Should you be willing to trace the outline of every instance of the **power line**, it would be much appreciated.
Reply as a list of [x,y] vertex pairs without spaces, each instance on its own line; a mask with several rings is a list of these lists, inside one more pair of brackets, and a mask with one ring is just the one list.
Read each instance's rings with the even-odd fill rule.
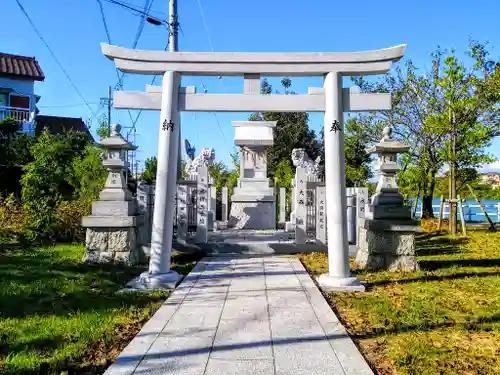
[[[132,48],[135,49],[141,36],[144,29],[145,20],[147,15],[148,15],[147,11],[149,11],[154,1],[155,0],[145,0],[144,10],[139,12],[142,16],[137,29],[136,35],[134,39]],[[118,79],[116,86],[115,84],[115,89],[123,89],[123,82],[125,74],[126,73],[122,72]],[[116,4],[120,5],[119,1],[113,0],[105,0]],[[132,122],[132,117],[129,109],[129,116]],[[166,22],[168,21],[163,21]]]
[[[153,3],[154,0],[145,0],[144,6],[144,10],[141,12],[142,16],[139,22],[139,23],[135,37],[132,45],[132,49],[136,48],[143,31],[145,23],[147,12],[151,7]],[[120,76],[116,85],[116,87],[121,88],[123,88],[123,82],[125,74],[123,71]],[[132,122],[132,118],[129,110],[129,114]]]
[[[62,108],[71,107],[79,107],[84,106],[86,105],[81,103],[79,104],[71,104],[53,105],[37,105],[37,108],[54,108],[58,107]],[[88,104],[95,105],[99,104],[101,103],[95,102],[91,102]]]
[[162,23],[167,23],[169,22],[165,20],[157,17],[150,14],[151,12],[158,13],[162,13],[164,12],[150,11],[147,14],[145,10],[141,10],[130,5],[127,5],[131,3],[128,3],[122,2],[115,0],[103,0],[110,3],[121,6],[122,7],[129,10],[139,16],[153,17],[156,21],[158,21]]
[[[100,8],[101,15],[103,23],[107,38],[108,42],[111,46],[112,43],[111,40],[110,32],[107,23],[103,7],[102,2],[101,0],[97,0],[98,4]],[[120,79],[120,74],[118,68],[115,68],[116,74],[118,79]]]
[[105,16],[103,7],[102,2],[101,0],[97,0],[98,4],[99,5],[102,19],[106,34],[108,42],[110,45],[112,44],[109,30],[107,24]]
[[[133,126],[131,130],[130,129],[129,134],[132,130],[133,129],[135,129],[136,124],[143,111],[143,109],[140,109],[138,114],[133,122]],[[151,83],[152,86],[155,83],[156,79],[158,76],[155,75],[152,80]],[[169,40],[168,40],[166,45],[164,49],[165,51],[168,49],[169,45]],[[129,110],[129,115],[131,116],[130,112]]]
[[[138,27],[135,38],[133,43],[133,47],[131,48],[135,49],[138,43],[140,36],[141,36],[144,29],[145,21],[145,16],[143,16],[140,21]],[[145,0],[144,9],[144,14],[148,14],[149,11],[152,5],[154,0]]]
[[[213,51],[214,53],[214,49],[210,35],[210,34],[202,6],[201,0],[198,0],[198,3],[201,15],[205,30],[212,53]],[[225,136],[225,134],[221,126],[216,112],[212,112],[215,118],[226,145],[227,147],[227,140]],[[202,82],[202,86],[205,87],[203,83],[203,80]],[[221,80],[220,82],[223,87]]]
[[201,2],[201,0],[198,0],[198,3],[202,19],[207,36],[211,50],[214,52],[214,50],[210,35],[206,21],[203,9]]
[[[128,6],[133,9],[136,9],[134,3],[132,3],[120,0],[121,1],[115,1],[103,0],[114,4],[122,6],[124,5]],[[150,9],[148,13],[150,14],[153,13],[162,14],[168,16],[168,13],[166,12],[154,10]],[[138,11],[140,14],[140,10],[137,9],[137,13]]]
[[84,102],[87,107],[91,112],[93,116],[97,119],[97,116],[84,97],[65,69],[41,34],[34,24],[32,20],[22,5],[19,0],[16,1],[19,7],[28,20],[28,21],[37,35],[41,40],[49,51],[52,56],[63,72],[70,83],[81,98]]

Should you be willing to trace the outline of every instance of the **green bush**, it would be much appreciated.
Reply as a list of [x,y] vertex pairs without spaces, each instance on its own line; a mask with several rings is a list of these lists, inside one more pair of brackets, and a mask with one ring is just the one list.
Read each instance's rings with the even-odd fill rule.
[[87,213],[90,202],[96,198],[105,182],[106,172],[102,165],[101,159],[102,151],[93,144],[89,143],[88,138],[84,134],[70,131],[62,134],[52,135],[44,131],[37,139],[30,149],[32,160],[23,167],[24,173],[21,181],[22,189],[22,198],[25,214],[29,221],[30,239],[35,240],[77,240],[82,238],[82,232],[78,227],[81,217]]
[[5,198],[0,198],[0,244],[7,244],[18,241],[19,239],[25,231],[26,227],[26,217],[23,206],[17,201],[15,199],[12,194]]
[[54,231],[56,234],[57,240],[61,241],[82,242],[85,240],[85,229],[81,227],[81,221],[82,217],[90,214],[90,206],[87,202],[75,200],[73,201],[63,201],[57,208],[54,226]]
[[[90,213],[90,206],[87,202],[79,200],[67,201],[63,201],[52,211],[50,219],[44,219],[43,223],[36,220],[41,220],[41,215],[35,214],[34,216],[31,210],[26,210],[24,206],[12,196],[0,200],[0,244],[11,244],[16,242],[23,244],[46,241],[81,242],[85,240],[85,229],[81,227],[81,221],[82,217]],[[45,228],[45,232],[40,232],[41,225]]]

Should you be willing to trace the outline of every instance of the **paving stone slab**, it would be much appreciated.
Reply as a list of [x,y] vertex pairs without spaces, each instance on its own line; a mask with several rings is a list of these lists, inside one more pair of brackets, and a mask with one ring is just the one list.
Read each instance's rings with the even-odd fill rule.
[[210,358],[219,358],[240,360],[257,359],[273,359],[271,337],[269,325],[267,318],[262,320],[234,319],[222,320],[220,321]]
[[264,319],[268,320],[268,314],[267,297],[264,295],[260,296],[240,297],[227,299],[222,313],[221,319],[225,320],[228,319],[243,319],[247,320],[254,319]]
[[183,327],[197,327],[214,330],[216,329],[222,313],[222,303],[220,306],[210,307],[205,307],[201,308],[197,306],[182,305],[168,323],[165,327],[165,329],[179,329]]
[[283,309],[289,309],[293,308],[304,309],[311,309],[311,305],[305,293],[302,289],[297,290],[267,290],[268,302],[269,306],[276,306]]
[[275,305],[273,306],[268,306],[269,313],[271,322],[276,324],[288,324],[294,328],[302,322],[319,322],[315,313],[312,309],[295,308],[285,309]]
[[241,288],[233,287],[232,284],[229,288],[227,296],[227,300],[236,299],[234,298],[243,297],[266,297],[266,289],[264,288],[259,289],[254,287],[250,287],[249,289],[245,288]]
[[274,365],[273,360],[265,360],[261,359],[257,360],[229,360],[210,358],[204,375],[220,375],[241,374],[264,375],[270,375],[274,374]]
[[264,277],[259,278],[247,279],[233,279],[229,287],[229,292],[231,293],[237,291],[246,291],[259,290],[266,291],[266,281]]
[[344,328],[340,323],[322,322],[322,325],[332,347],[343,368],[346,375],[373,375],[373,372]]
[[274,312],[270,319],[271,325],[271,329],[273,340],[280,340],[282,339],[288,342],[288,340],[309,341],[316,341],[321,340],[328,342],[327,337],[322,327],[314,315],[311,315],[305,312],[303,315],[295,314],[296,320],[293,320],[293,314],[282,313],[279,315]]
[[139,374],[176,374],[191,374],[195,375],[203,374],[208,360],[215,330],[211,335],[206,334],[200,335],[188,334],[184,337],[165,335],[159,336],[134,373],[134,375]]
[[346,375],[342,367],[334,352],[332,351],[327,339],[320,341],[303,341],[295,342],[292,340],[278,341],[273,344],[276,374],[277,375]]

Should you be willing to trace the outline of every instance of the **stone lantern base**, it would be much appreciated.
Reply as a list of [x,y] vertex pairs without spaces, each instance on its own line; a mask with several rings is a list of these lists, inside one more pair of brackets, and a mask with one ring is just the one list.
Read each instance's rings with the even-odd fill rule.
[[82,226],[86,227],[86,252],[83,259],[84,263],[107,263],[124,264],[130,266],[145,262],[145,257],[140,248],[137,241],[139,228],[142,223],[142,216],[131,216],[127,217],[111,216],[87,216],[82,219]]
[[358,228],[358,250],[356,256],[356,263],[363,269],[374,270],[378,270],[382,269],[392,271],[413,271],[419,269],[415,254],[415,234],[418,230],[418,223],[412,219],[402,220],[374,220],[366,219]]

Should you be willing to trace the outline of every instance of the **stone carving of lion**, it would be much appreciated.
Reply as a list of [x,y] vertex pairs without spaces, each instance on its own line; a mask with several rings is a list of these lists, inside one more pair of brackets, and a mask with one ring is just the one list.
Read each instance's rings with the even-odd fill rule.
[[215,157],[215,152],[213,148],[202,148],[200,154],[192,160],[192,162],[187,166],[186,166],[188,175],[189,174],[198,172],[197,171],[198,167],[205,166],[210,167],[208,166],[214,165],[213,164]]
[[298,148],[292,150],[291,158],[294,166],[297,168],[305,168],[307,174],[318,174],[319,168],[320,156],[313,162],[306,152],[304,148]]

